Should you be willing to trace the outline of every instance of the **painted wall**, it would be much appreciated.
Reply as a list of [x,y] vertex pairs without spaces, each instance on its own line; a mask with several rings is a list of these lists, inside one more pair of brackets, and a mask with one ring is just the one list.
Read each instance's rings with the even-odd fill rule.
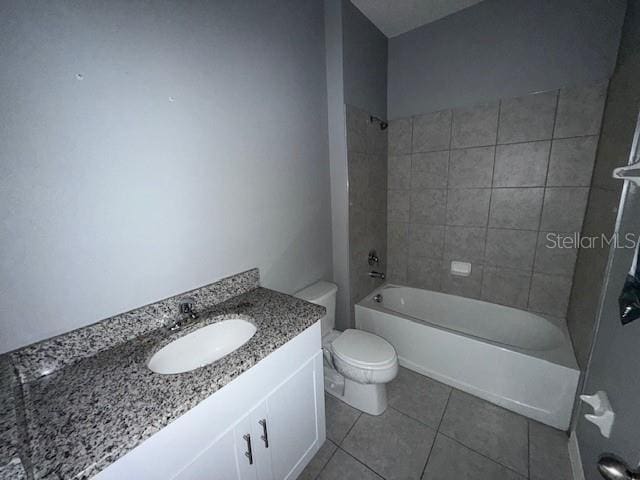
[[609,78],[614,69],[626,0],[486,0],[474,6],[389,40],[388,85],[388,117],[394,119],[449,108],[463,106],[567,86],[584,84]]
[[342,330],[351,327],[351,314],[349,304],[350,292],[349,269],[349,226],[347,142],[344,95],[342,0],[324,0],[325,18],[326,64],[326,73],[330,174],[331,204],[333,280],[338,286],[336,302],[336,327]]
[[[640,356],[636,355],[640,334],[640,324],[636,321],[624,326],[619,322],[618,298],[634,254],[632,249],[617,248],[612,258],[608,257],[608,249],[581,249],[578,259],[577,272],[596,278],[576,280],[568,319],[578,360],[588,361],[584,393],[591,394],[599,390],[606,391],[616,415],[610,438],[604,439],[596,427],[582,416],[592,410],[583,403],[577,405],[573,427],[576,432],[586,480],[601,479],[595,464],[602,452],[610,452],[619,456],[635,469],[640,463],[638,444],[639,415],[638,400],[640,390],[638,382],[631,381],[640,368]],[[610,83],[593,181],[592,194],[588,202],[585,230],[590,223],[588,234],[611,233],[614,229],[622,182],[611,178],[611,169],[628,163],[640,107],[640,85],[637,80],[640,74],[640,3],[629,2],[616,69]],[[620,219],[618,234],[623,238],[627,233],[636,234],[640,228],[640,212],[637,189],[632,187],[627,190],[626,201]],[[601,287],[606,294],[600,303]],[[633,162],[639,161],[637,152]]]
[[387,54],[388,40],[384,34],[348,0],[342,0],[343,44],[344,84],[344,91],[345,103],[369,112],[381,118],[387,118]]
[[2,224],[0,228],[0,352],[52,336],[256,266],[260,268],[263,285],[289,293],[320,278],[331,279],[332,267],[323,4],[312,0],[131,2],[123,0],[78,2],[67,0],[37,4],[11,0],[0,3],[0,197]]
[[[353,229],[352,225],[350,196],[352,192],[350,182],[351,167],[348,161],[347,137],[353,137],[347,133],[347,110],[353,104],[382,118],[386,118],[386,98],[387,38],[348,0],[324,0],[327,77],[328,125],[331,189],[331,215],[333,250],[333,280],[338,286],[336,313],[336,327],[341,330],[353,327],[352,303],[353,289],[359,286],[352,281],[352,275],[358,274],[350,271],[353,246],[350,242]],[[355,218],[355,223],[359,222],[361,218]]]
[[[626,19],[616,68],[610,82],[602,129],[592,182],[592,188],[587,207],[583,235],[597,237],[601,235],[609,236],[613,233],[623,182],[612,178],[611,173],[614,168],[628,164],[640,103],[640,86],[637,81],[640,71],[640,9],[637,3],[630,2]],[[582,369],[586,367],[591,346],[594,325],[596,318],[602,284],[609,252],[609,248],[592,248],[579,250],[576,268],[576,277],[569,307],[568,322],[577,359]]]

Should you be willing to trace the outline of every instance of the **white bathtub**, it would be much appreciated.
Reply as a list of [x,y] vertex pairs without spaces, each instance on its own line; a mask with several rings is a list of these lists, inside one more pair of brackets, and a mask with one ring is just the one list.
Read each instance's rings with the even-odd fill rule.
[[[563,430],[568,429],[572,407],[580,374],[566,327],[563,322],[516,309],[462,297],[402,286],[384,285],[373,292],[355,306],[356,328],[380,335],[395,346],[401,365],[538,421]],[[374,301],[373,297],[380,293],[383,298],[381,303]]]

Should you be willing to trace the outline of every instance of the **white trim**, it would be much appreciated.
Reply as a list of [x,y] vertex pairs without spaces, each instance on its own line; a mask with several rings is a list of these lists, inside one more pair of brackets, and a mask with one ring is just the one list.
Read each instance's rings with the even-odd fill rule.
[[573,479],[574,480],[585,480],[584,472],[582,464],[577,435],[575,431],[571,431],[568,445],[569,455]]

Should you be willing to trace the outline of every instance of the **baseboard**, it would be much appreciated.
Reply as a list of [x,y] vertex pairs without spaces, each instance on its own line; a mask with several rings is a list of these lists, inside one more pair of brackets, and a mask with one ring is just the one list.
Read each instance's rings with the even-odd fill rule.
[[569,456],[572,470],[573,480],[585,480],[584,472],[581,459],[578,442],[577,436],[575,431],[571,431],[568,447],[569,451]]

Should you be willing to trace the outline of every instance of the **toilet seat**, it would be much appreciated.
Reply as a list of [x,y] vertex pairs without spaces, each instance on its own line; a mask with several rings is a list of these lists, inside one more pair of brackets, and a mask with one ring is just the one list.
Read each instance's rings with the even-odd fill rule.
[[368,370],[381,370],[388,369],[397,364],[397,355],[393,346],[384,339],[378,336],[364,331],[352,329],[347,329],[332,342],[332,349],[335,357],[350,366]]

